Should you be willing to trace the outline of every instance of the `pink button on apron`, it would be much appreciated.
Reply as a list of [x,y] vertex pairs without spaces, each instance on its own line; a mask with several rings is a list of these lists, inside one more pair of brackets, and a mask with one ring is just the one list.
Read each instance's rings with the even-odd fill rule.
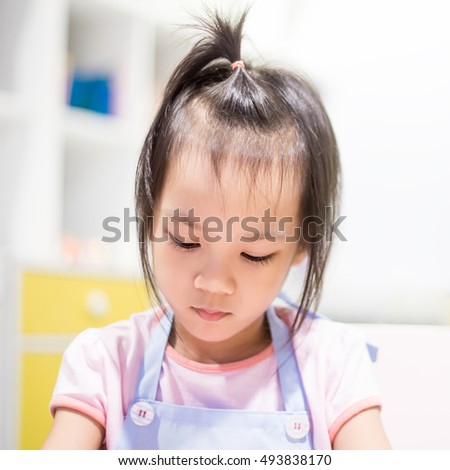
[[286,432],[289,437],[293,439],[301,439],[305,437],[308,433],[310,428],[309,420],[307,416],[303,414],[294,414],[287,419],[286,424]]
[[130,411],[130,416],[132,420],[136,425],[141,426],[147,426],[153,421],[155,413],[153,407],[148,403],[143,401],[139,401],[133,405]]

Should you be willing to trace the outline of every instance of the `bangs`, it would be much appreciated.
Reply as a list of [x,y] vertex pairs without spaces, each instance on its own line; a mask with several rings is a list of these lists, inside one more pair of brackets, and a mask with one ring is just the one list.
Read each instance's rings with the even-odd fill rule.
[[285,122],[268,130],[233,122],[214,112],[199,100],[195,100],[190,105],[177,113],[176,119],[172,120],[168,159],[170,165],[183,165],[187,159],[210,158],[211,166],[218,185],[221,186],[222,175],[223,171],[231,171],[240,176],[246,176],[236,180],[236,185],[242,184],[255,189],[250,193],[255,197],[260,197],[265,191],[282,190],[298,191],[302,184],[302,169],[305,159],[305,145],[293,123]]

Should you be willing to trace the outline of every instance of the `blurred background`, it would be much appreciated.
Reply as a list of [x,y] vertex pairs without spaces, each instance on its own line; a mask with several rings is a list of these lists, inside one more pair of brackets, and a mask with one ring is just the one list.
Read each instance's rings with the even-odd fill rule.
[[[133,198],[134,172],[139,152],[169,73],[190,44],[177,25],[190,22],[190,12],[201,12],[204,4],[238,12],[246,5],[252,5],[247,24],[243,57],[296,69],[311,79],[320,93],[331,118],[339,142],[343,171],[343,201],[340,215],[347,217],[339,227],[347,241],[336,240],[319,310],[334,319],[350,322],[449,325],[450,321],[450,191],[448,182],[450,173],[450,34],[444,1],[401,0],[372,2],[320,0],[189,1],[175,0],[0,0],[0,394],[0,448],[39,448],[50,422],[47,406],[63,349],[78,331],[90,326],[100,326],[145,308],[147,303],[141,280],[135,237]],[[114,235],[103,226],[109,216],[108,227],[121,228],[122,238],[113,243],[101,239]],[[289,277],[285,290],[294,298],[300,270]],[[36,428],[28,426],[30,419],[37,423]]]

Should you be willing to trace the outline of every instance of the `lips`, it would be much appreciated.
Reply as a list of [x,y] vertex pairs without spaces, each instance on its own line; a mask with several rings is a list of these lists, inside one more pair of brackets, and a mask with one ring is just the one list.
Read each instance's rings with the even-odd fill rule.
[[226,312],[201,308],[192,307],[197,314],[204,320],[214,322],[221,320],[221,319],[230,314],[230,312]]

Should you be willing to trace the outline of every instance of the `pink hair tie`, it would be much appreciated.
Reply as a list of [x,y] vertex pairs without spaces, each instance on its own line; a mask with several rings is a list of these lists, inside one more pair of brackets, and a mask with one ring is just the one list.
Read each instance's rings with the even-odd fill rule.
[[236,61],[231,64],[231,68],[233,71],[238,67],[245,68],[245,64],[244,63],[242,60],[237,60],[239,61]]

